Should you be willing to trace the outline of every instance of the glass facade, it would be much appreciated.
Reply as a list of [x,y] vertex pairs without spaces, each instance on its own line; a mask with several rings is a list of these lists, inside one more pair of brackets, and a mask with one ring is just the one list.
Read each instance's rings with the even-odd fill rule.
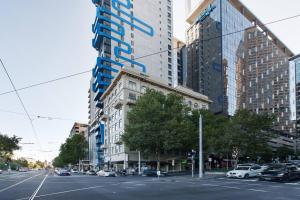
[[241,60],[243,59],[244,51],[244,43],[245,31],[240,31],[252,26],[251,22],[247,19],[232,5],[227,1],[222,1],[222,10],[221,8],[222,15],[222,48],[223,66],[224,74],[225,90],[225,94],[224,103],[227,104],[228,114],[233,116],[238,108],[239,93],[241,86],[241,81],[239,77],[241,73]]
[[195,23],[188,32],[188,37],[196,37],[193,41],[188,44],[187,52],[188,56],[187,71],[188,76],[187,81],[187,86],[198,92],[208,96],[213,102],[210,106],[210,109],[215,113],[222,113],[232,115],[234,114],[238,106],[238,89],[240,85],[238,80],[241,67],[241,59],[244,54],[244,31],[238,32],[251,26],[251,22],[245,18],[242,14],[227,1],[220,0],[216,0],[206,9],[214,8],[207,17]]

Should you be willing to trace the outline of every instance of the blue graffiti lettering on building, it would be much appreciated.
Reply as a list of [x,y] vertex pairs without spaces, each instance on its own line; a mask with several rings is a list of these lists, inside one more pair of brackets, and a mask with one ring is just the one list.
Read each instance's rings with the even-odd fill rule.
[[[132,48],[130,44],[126,42],[122,39],[126,34],[124,23],[143,33],[150,37],[154,37],[154,29],[149,25],[140,19],[136,18],[130,10],[132,7],[132,0],[92,0],[96,7],[96,18],[92,28],[92,30],[95,36],[92,42],[93,47],[99,52],[95,68],[92,70],[92,74],[95,80],[92,86],[92,89],[95,94],[94,100],[98,108],[102,108],[103,104],[100,100],[103,94],[109,86],[114,78],[113,73],[118,73],[120,68],[124,67],[124,63],[127,62],[132,65],[138,66],[146,74],[146,65],[129,58],[123,55],[131,56],[132,52]],[[100,147],[104,142],[104,131],[105,127],[103,123],[99,123],[95,130],[97,134],[96,135],[97,154],[98,164],[99,166],[103,161],[103,151]],[[111,41],[115,42],[119,45],[111,48]],[[113,50],[114,59],[112,58],[111,53],[112,48]]]

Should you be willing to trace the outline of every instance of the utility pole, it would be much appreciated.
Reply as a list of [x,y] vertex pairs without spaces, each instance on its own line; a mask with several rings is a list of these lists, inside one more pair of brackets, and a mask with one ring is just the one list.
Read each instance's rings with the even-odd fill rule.
[[199,122],[199,178],[203,178],[203,129],[202,125],[203,125],[202,123],[203,119],[202,121],[202,116],[200,113]]
[[138,153],[138,174],[141,175],[141,154],[139,150]]

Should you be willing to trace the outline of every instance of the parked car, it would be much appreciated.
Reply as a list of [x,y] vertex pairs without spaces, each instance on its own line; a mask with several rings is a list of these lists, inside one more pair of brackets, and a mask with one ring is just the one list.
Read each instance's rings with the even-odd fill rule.
[[3,172],[0,168],[0,174],[4,173]]
[[79,171],[75,169],[71,169],[71,173],[78,174],[79,172]]
[[97,176],[108,177],[116,177],[116,173],[112,171],[109,171],[101,170],[97,172]]
[[295,165],[285,164],[274,164],[266,170],[260,173],[260,175],[259,180],[276,181],[289,181],[293,180],[300,179],[300,172]]
[[71,176],[71,173],[69,171],[65,170],[61,170],[58,172],[58,176]]
[[97,175],[97,174],[94,170],[90,170],[85,173],[87,175]]
[[262,172],[263,169],[258,165],[238,165],[235,169],[226,173],[226,177],[231,178],[244,178],[257,177],[260,172]]

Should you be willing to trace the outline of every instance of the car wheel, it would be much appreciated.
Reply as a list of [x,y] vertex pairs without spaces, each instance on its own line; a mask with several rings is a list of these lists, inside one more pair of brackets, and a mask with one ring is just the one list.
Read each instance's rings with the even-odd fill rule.
[[244,177],[244,179],[248,179],[249,178],[249,174],[245,174]]

